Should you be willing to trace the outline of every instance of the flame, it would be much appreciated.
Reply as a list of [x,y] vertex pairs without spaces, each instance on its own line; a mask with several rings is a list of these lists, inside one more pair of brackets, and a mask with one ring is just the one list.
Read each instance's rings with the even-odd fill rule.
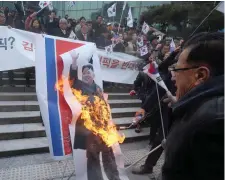
[[[125,134],[120,134],[117,130],[111,119],[111,111],[109,106],[106,102],[103,97],[95,96],[92,102],[90,102],[89,98],[90,97],[86,95],[82,95],[82,91],[71,88],[73,93],[75,97],[82,105],[81,116],[81,120],[85,121],[84,122],[84,126],[89,130],[102,139],[109,148],[117,142],[121,143],[123,142],[125,138]],[[63,77],[55,84],[55,89],[62,93],[63,93],[63,84],[66,79],[67,82],[69,78]],[[72,85],[74,81],[69,81],[70,85]]]

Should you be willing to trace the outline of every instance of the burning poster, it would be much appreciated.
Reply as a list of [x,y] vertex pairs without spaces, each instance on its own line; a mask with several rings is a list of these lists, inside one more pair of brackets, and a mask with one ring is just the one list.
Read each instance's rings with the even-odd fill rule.
[[93,180],[93,176],[95,180],[129,180],[125,174],[123,157],[118,143],[122,143],[125,137],[117,131],[115,126],[112,121],[110,109],[107,100],[107,95],[103,94],[101,75],[101,70],[96,47],[93,43],[89,43],[78,41],[63,40],[60,38],[57,39],[47,36],[38,41],[36,47],[38,50],[36,56],[36,78],[38,99],[46,130],[50,146],[50,151],[55,159],[63,159],[67,156],[73,154],[76,176],[77,180]]

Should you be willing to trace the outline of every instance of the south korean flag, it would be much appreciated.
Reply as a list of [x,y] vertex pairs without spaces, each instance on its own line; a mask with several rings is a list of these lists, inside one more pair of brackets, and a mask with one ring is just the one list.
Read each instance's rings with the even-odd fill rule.
[[105,49],[106,53],[108,54],[113,52],[113,45],[108,45],[110,46],[106,46]]
[[146,45],[140,48],[140,56],[144,56],[144,55],[148,54],[148,49]]
[[137,45],[139,48],[143,46],[144,44],[142,35],[141,37],[140,35],[137,39]]
[[148,33],[150,29],[149,25],[145,22],[144,22],[142,27],[142,31],[145,35],[146,34]]
[[39,3],[39,7],[42,8],[42,9],[50,4],[50,1],[40,1]]

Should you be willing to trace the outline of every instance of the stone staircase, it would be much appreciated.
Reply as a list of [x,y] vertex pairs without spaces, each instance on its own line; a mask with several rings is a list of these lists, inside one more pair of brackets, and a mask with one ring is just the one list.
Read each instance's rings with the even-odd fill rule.
[[[0,87],[0,157],[4,157],[37,153],[49,152],[47,137],[46,138],[45,128],[42,124],[40,115],[40,111],[34,86],[35,82],[34,75],[31,81],[32,87],[26,87],[25,84],[24,72],[21,70],[16,70],[14,74],[15,76],[15,88],[8,85],[7,71],[3,73],[3,79],[5,85]],[[127,126],[132,122],[132,118],[140,106],[140,101],[134,98],[129,96],[130,87],[121,89],[115,88],[105,89],[105,92],[109,94],[109,103],[111,107],[113,122],[118,126]],[[149,132],[149,128],[143,128],[141,133],[136,133],[134,129],[124,130],[120,130],[125,134],[126,138],[124,143],[138,141],[143,140],[148,138]]]

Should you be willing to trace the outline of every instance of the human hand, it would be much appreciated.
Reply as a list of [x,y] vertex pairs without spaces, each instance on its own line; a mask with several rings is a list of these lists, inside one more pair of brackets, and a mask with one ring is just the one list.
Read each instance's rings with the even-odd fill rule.
[[135,90],[131,90],[129,94],[131,95],[129,96],[134,96],[136,94]]
[[181,46],[179,46],[173,51],[175,52],[179,52],[181,48]]
[[164,99],[163,102],[168,104],[168,107],[171,107],[175,102],[176,104],[177,100],[175,96],[173,96],[168,90],[167,94],[167,98]]
[[75,52],[77,51],[72,51],[70,54],[72,58],[72,69],[76,70],[77,68],[77,60],[79,57],[79,53]]
[[36,16],[37,16],[37,12],[35,12],[31,14],[30,17],[33,18]]
[[145,110],[141,108],[141,109],[136,112],[135,116],[139,116],[140,115],[144,116],[145,114]]

